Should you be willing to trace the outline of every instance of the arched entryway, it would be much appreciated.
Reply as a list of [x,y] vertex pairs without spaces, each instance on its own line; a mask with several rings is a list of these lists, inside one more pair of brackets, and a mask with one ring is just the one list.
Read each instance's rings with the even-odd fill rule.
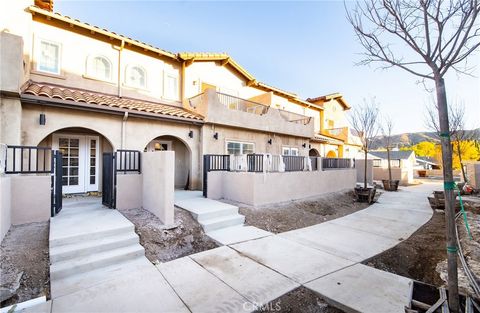
[[77,127],[61,129],[51,133],[38,143],[38,147],[49,147],[62,153],[62,194],[77,194],[93,192],[98,192],[102,190],[101,181],[102,183],[102,154],[105,152],[113,152],[113,147],[109,140],[99,133],[90,129]]
[[336,152],[332,150],[328,151],[328,152],[326,156],[328,158],[336,158],[337,156]]
[[182,189],[190,189],[191,177],[191,152],[189,148],[182,140],[174,136],[166,135],[164,136],[160,136],[154,139],[148,143],[144,150],[145,152],[164,151],[175,151],[175,188]]
[[319,150],[317,150],[313,148],[309,150],[309,156],[312,157],[319,157],[320,155],[318,151]]

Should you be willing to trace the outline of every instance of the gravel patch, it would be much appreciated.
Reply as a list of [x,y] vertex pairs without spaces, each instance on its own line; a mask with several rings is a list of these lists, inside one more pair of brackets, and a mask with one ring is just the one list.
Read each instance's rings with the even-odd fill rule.
[[1,307],[8,306],[42,296],[50,297],[49,265],[49,221],[17,225],[12,225],[3,240],[0,247],[0,297]]
[[239,213],[246,216],[246,224],[257,227],[270,232],[279,233],[310,226],[341,217],[363,209],[370,205],[366,203],[356,202],[353,192],[342,192],[330,193],[313,199],[303,200],[298,200],[282,204],[259,208],[248,207],[240,205]]

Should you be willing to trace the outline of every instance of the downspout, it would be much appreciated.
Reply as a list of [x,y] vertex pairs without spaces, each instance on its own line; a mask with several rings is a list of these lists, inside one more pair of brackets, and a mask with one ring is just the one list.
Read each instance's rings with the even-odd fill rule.
[[125,44],[125,41],[123,40],[122,39],[120,47],[118,49],[118,73],[117,78],[118,76],[117,82],[118,90],[117,95],[118,93],[118,97],[122,97],[122,90],[121,86],[122,82],[122,52],[124,48]]
[[123,117],[121,131],[121,149],[125,149],[126,137],[126,127],[128,116],[128,112],[125,112]]
[[186,70],[185,61],[186,63],[185,59],[182,63],[181,68],[181,92],[180,97],[181,95],[181,101],[184,107],[186,105],[184,104],[185,98],[185,68]]

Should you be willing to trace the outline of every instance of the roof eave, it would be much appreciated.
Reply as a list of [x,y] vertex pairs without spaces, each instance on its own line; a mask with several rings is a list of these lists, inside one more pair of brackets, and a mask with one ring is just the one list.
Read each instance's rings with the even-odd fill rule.
[[161,114],[128,109],[105,106],[101,106],[96,104],[85,103],[55,98],[49,98],[42,96],[34,96],[36,95],[22,93],[20,96],[21,101],[27,103],[36,104],[73,109],[78,109],[96,112],[111,113],[122,115],[127,111],[129,116],[135,116],[154,119],[173,121],[200,125],[205,122],[201,119],[186,118]]
[[33,15],[38,14],[43,15],[49,19],[53,19],[78,27],[85,29],[91,32],[101,34],[124,42],[145,50],[150,51],[155,53],[169,58],[178,61],[176,54],[160,49],[138,41],[109,31],[104,29],[87,24],[63,15],[45,10],[35,6],[29,6],[28,11]]

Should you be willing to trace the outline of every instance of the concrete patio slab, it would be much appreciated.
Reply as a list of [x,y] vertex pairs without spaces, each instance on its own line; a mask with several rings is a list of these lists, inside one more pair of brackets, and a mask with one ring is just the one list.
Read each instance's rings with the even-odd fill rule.
[[114,312],[118,313],[137,312],[189,312],[189,311],[155,267],[153,265],[141,271],[135,271],[128,274],[120,276],[116,279],[55,299],[52,305],[52,313],[69,312]]
[[299,283],[304,283],[323,276],[353,264],[353,262],[294,242],[277,236],[272,236],[250,241],[230,246],[234,249],[247,256],[255,261],[275,270]]
[[189,256],[199,264],[253,303],[259,306],[263,305],[300,286],[300,285],[280,274],[240,254],[236,251],[228,247],[221,247]]
[[254,305],[248,300],[204,268],[188,257],[184,257],[179,259],[158,265],[157,267],[162,274],[185,304],[187,305],[190,311],[194,313],[213,312],[249,312]]
[[258,228],[253,226],[233,226],[231,227],[225,228],[214,231],[210,231],[207,235],[218,243],[222,245],[228,245],[264,237],[274,235],[267,231]]
[[279,236],[285,239],[294,241],[308,247],[320,250],[336,256],[356,262],[360,262],[364,260],[380,253],[398,244],[399,240],[381,236],[354,229],[350,227],[338,225],[331,221],[302,229],[300,229],[280,234]]
[[[102,206],[101,203],[90,205],[88,210],[82,210],[81,202],[78,206],[70,207],[66,207],[54,218],[50,224],[50,238],[49,236],[50,245],[54,245],[61,244],[69,238],[83,236],[87,237],[93,233],[106,233],[120,229],[129,229],[134,230],[134,225],[119,212],[116,210],[108,209]],[[79,223],[79,221],[85,221],[85,223]]]
[[357,264],[313,281],[304,285],[308,288],[320,294],[329,302],[333,305],[340,308],[346,312],[381,313],[405,313],[404,307],[409,304],[412,280],[390,273],[382,271],[361,264]]

